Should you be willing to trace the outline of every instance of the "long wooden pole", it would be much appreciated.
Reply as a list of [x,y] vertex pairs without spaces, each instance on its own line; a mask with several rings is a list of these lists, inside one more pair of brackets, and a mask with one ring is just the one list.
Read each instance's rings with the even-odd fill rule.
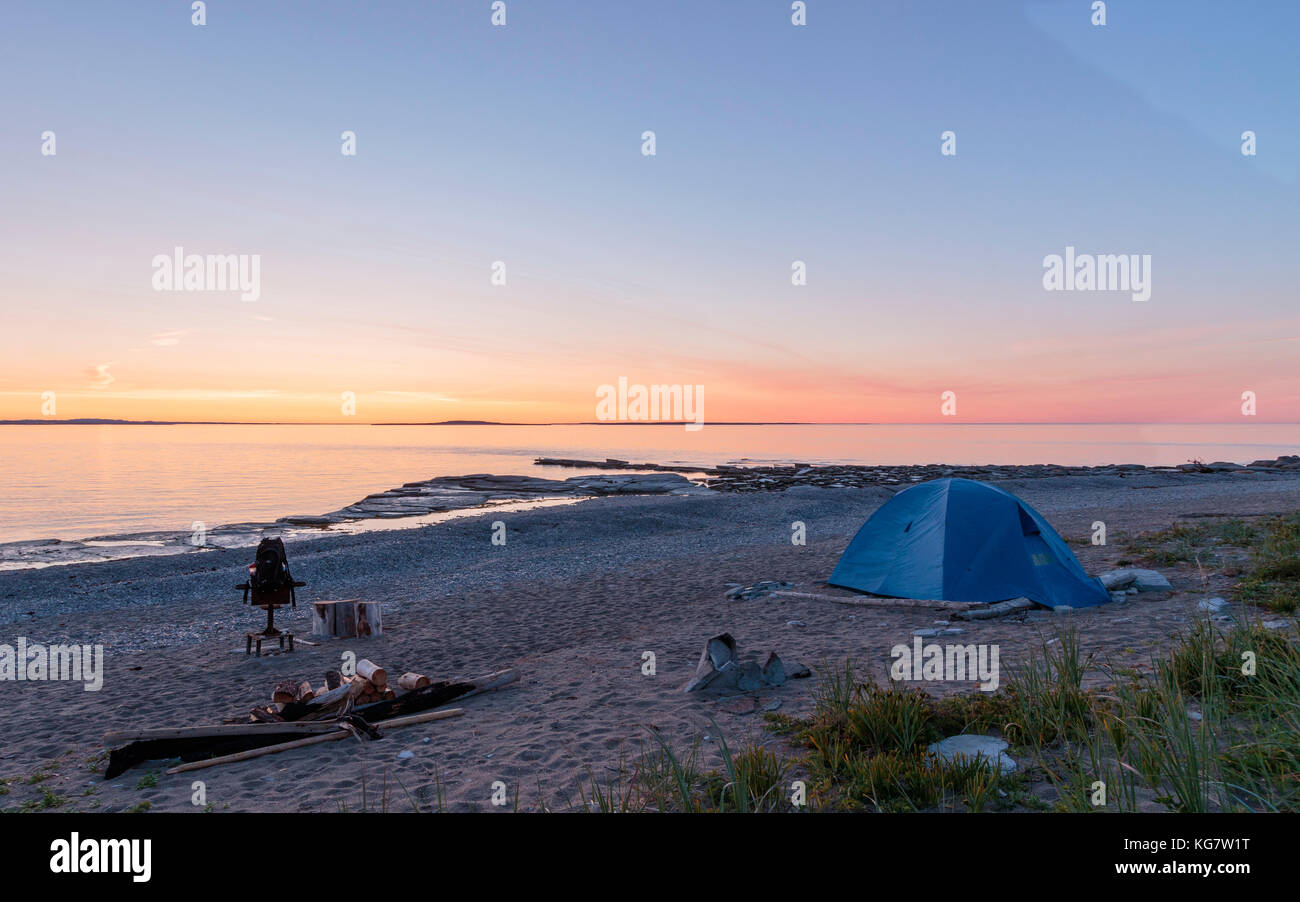
[[[340,740],[353,735],[350,730],[338,730],[333,732],[288,742],[180,765],[167,770],[166,773],[170,775],[246,760],[321,743]],[[374,725],[383,730],[464,715],[464,709],[456,708],[428,712],[396,718]]]
[[169,728],[145,728],[137,730],[115,731],[107,732],[104,737],[105,746],[112,746],[129,742],[147,740],[262,735],[299,735],[325,733],[338,729],[336,722],[328,720],[302,721],[232,724]]
[[780,590],[769,593],[772,597],[795,598],[815,600],[850,606],[869,607],[931,607],[950,610],[967,610],[981,605],[974,603],[937,600],[921,600],[890,598],[844,597],[821,594]]

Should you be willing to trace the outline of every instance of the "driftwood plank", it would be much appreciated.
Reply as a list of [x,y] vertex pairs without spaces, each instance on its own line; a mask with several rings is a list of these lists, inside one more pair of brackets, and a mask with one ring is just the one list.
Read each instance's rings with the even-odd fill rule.
[[[353,732],[349,730],[338,730],[329,733],[244,751],[215,758],[183,764],[166,770],[169,775],[211,767],[291,750],[321,743],[341,740],[352,736]],[[464,715],[464,709],[457,708],[394,719],[382,725],[385,729],[389,729]]]
[[[104,778],[111,779],[146,760],[179,757],[184,761],[197,761],[283,743],[286,735],[293,736],[292,732],[270,732],[265,728],[301,726],[311,732],[316,728],[334,729],[335,714],[320,711],[321,701],[335,695],[343,703],[354,689],[353,683],[345,683],[336,689],[305,704],[296,702],[286,705],[281,713],[288,723],[224,725],[220,727],[251,728],[257,732],[222,732],[211,736],[198,734],[143,738],[111,751]],[[354,709],[354,713],[367,723],[383,727],[385,720],[402,715],[411,715],[444,705],[451,701],[495,690],[519,681],[518,670],[508,669],[484,676],[473,681],[436,683],[389,700]],[[218,727],[197,727],[192,730],[212,730]],[[187,728],[170,728],[174,731]]]
[[170,728],[150,728],[107,732],[104,737],[105,746],[127,742],[162,739],[219,738],[238,736],[266,736],[303,735],[326,732],[337,728],[332,721],[299,721],[293,722],[230,724]]
[[953,620],[976,621],[1008,616],[1015,613],[1030,610],[1041,606],[1027,598],[1022,597],[987,605],[981,605],[966,611],[955,613]]

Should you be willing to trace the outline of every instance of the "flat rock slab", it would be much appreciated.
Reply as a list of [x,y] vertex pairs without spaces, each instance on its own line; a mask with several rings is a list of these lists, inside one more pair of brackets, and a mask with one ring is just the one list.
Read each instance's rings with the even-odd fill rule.
[[478,507],[494,501],[527,500],[542,498],[579,498],[610,495],[672,494],[676,495],[709,494],[710,490],[677,473],[653,472],[574,477],[562,481],[529,476],[478,474],[439,477],[412,483],[374,494],[342,509],[321,515],[295,515],[278,522],[301,526],[323,526],[354,519],[391,519],[420,516],[438,512]]
[[960,756],[970,759],[982,758],[987,761],[1002,773],[1011,773],[1016,771],[1017,763],[1003,752],[1009,744],[995,737],[977,734],[962,734],[950,737],[928,746],[927,751],[937,755],[943,762],[949,762]]
[[1172,591],[1172,586],[1168,579],[1155,570],[1135,568],[1125,568],[1100,574],[1099,578],[1108,592],[1112,592],[1134,588],[1140,593]]

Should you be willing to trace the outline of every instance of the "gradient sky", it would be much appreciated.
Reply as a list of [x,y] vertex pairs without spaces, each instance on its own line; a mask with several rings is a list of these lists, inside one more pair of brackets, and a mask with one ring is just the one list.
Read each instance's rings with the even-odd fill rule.
[[[704,385],[707,420],[940,421],[939,394],[957,392],[959,421],[1238,421],[1242,391],[1256,391],[1260,421],[1299,421],[1300,68],[1294,48],[1300,3],[1110,2],[1106,27],[1090,25],[1090,2],[840,2],[808,0],[808,26],[791,26],[789,1],[622,2],[507,0],[508,25],[492,27],[489,2],[208,2],[206,27],[191,26],[188,1],[5,4],[0,16],[0,305],[0,418],[40,417],[41,392],[57,392],[57,416],[341,422],[340,393],[355,392],[358,420],[594,420],[596,386],[617,381]],[[250,304],[229,293],[155,293],[150,261],[178,245],[195,254],[260,254],[263,296]],[[1135,304],[1126,293],[1044,291],[1043,258],[1070,245],[1082,252],[1152,254],[1152,299]],[[790,285],[791,261],[807,261],[808,286]],[[1243,130],[1257,132],[1258,157],[1240,154]],[[656,131],[658,156],[641,156],[641,132]],[[940,155],[941,132],[957,132],[957,156]],[[508,264],[506,287],[488,282],[494,260]],[[357,132],[357,156],[340,154],[342,131]],[[41,156],[41,133],[56,132],[58,156]]]

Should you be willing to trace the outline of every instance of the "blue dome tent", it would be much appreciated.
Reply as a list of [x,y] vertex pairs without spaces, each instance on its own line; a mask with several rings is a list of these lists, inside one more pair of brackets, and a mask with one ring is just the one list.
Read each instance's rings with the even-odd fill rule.
[[1071,550],[1045,519],[1030,506],[1005,490],[971,480],[955,478],[920,483],[896,494],[870,517],[846,548],[828,581],[831,585],[892,597],[991,603],[1023,596],[1045,606],[1089,607],[1111,601],[1100,580],[1088,576]]

